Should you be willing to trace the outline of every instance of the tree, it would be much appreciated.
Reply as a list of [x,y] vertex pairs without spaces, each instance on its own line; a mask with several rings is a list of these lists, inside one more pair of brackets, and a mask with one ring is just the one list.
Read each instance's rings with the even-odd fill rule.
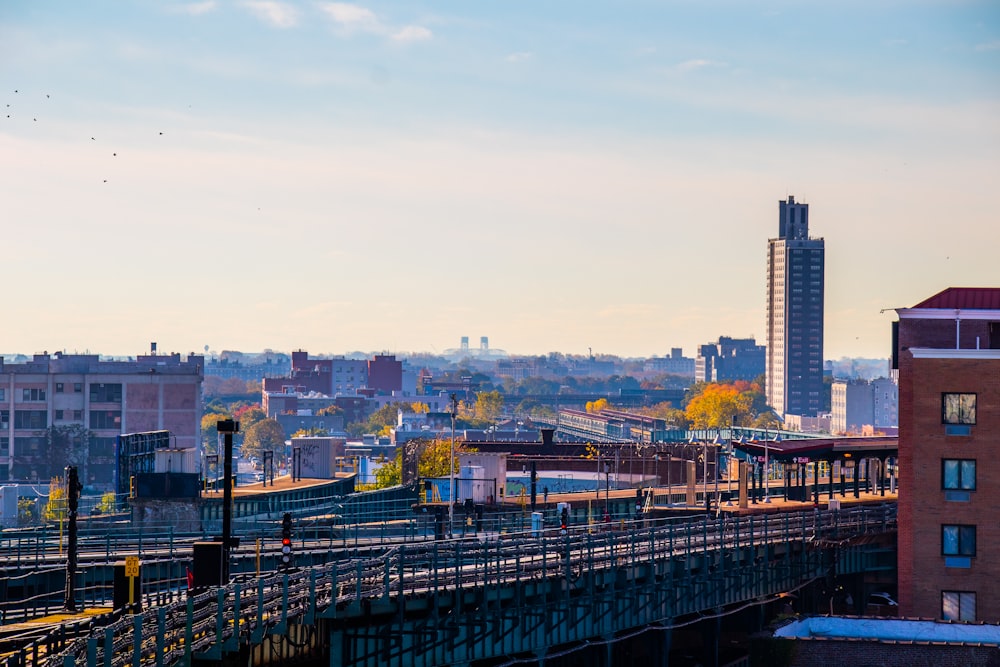
[[285,434],[280,424],[275,419],[264,419],[254,424],[245,432],[242,451],[244,455],[249,457],[254,456],[260,458],[264,450],[276,452],[276,461],[284,452]]
[[[417,465],[417,473],[420,478],[439,478],[448,477],[450,473],[449,462],[451,451],[451,440],[447,438],[439,438],[427,442],[418,456]],[[377,489],[402,484],[402,450],[400,448],[395,459],[382,465],[375,473]],[[455,442],[455,458],[451,469],[456,473],[459,473],[458,462],[458,454],[463,452],[467,453],[477,451],[459,442]]]
[[430,409],[428,404],[420,402],[411,403],[411,408],[414,413],[419,414],[424,414],[429,413]]
[[328,416],[341,415],[345,412],[341,407],[332,404],[318,410],[316,414],[319,416]]
[[30,524],[37,520],[37,502],[34,498],[19,497],[17,502],[18,514],[18,525],[22,526]]
[[324,436],[328,434],[327,429],[316,427],[312,427],[308,428],[303,428],[298,430],[291,434],[291,438],[318,436]]
[[218,451],[218,439],[217,422],[223,420],[232,418],[232,415],[227,411],[219,409],[214,409],[204,414],[201,420],[202,442],[204,450],[206,454],[216,454]]
[[81,467],[86,463],[91,432],[81,424],[69,424],[71,425],[51,426],[44,431],[47,448],[50,457],[49,464],[54,468],[63,468],[69,465]]
[[386,488],[402,484],[402,450],[400,449],[393,460],[384,463],[375,471],[375,488]]
[[233,412],[233,419],[240,421],[240,429],[244,432],[252,425],[266,418],[266,415],[259,405],[248,405],[238,409]]
[[477,419],[494,422],[500,417],[504,403],[504,398],[502,394],[496,390],[491,391],[477,392],[474,414]]
[[106,514],[113,513],[116,509],[116,494],[112,491],[108,491],[102,495],[97,507],[101,512]]
[[586,412],[591,413],[598,413],[609,408],[609,404],[606,398],[602,397],[594,401],[588,401],[585,405]]
[[751,400],[747,395],[739,392],[733,385],[712,383],[706,386],[703,391],[695,396],[688,402],[685,412],[687,417],[691,422],[693,428],[724,428],[732,425],[734,415],[739,422],[748,417]]
[[56,477],[51,479],[50,483],[48,500],[43,511],[43,520],[52,522],[61,521],[66,518],[67,508],[67,498],[65,482],[62,478]]

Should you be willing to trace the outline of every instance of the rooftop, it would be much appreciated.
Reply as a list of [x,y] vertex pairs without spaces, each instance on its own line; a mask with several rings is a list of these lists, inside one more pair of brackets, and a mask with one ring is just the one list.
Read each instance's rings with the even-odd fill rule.
[[950,287],[917,304],[912,308],[943,309],[969,309],[1000,310],[1000,288],[978,288]]
[[809,617],[781,627],[774,632],[775,636],[788,638],[863,639],[887,642],[938,642],[958,644],[987,644],[1000,645],[1000,626],[993,624],[979,624],[958,622],[923,620],[858,618],[854,617]]

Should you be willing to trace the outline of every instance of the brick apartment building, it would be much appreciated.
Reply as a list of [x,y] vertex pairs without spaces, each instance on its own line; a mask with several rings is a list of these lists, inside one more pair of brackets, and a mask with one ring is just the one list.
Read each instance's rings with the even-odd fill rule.
[[997,507],[1000,502],[1000,462],[996,459],[1000,445],[1000,289],[950,288],[909,308],[897,309],[898,323],[894,323],[895,361],[899,371],[899,462],[900,466],[898,564],[900,614],[904,616],[992,622],[1000,622],[1000,524]]
[[47,482],[54,476],[61,476],[67,464],[77,464],[82,482],[92,490],[112,489],[115,463],[115,435],[167,429],[175,438],[175,446],[182,448],[199,448],[201,439],[203,357],[191,354],[184,360],[177,354],[140,356],[133,361],[101,361],[97,355],[66,355],[58,352],[53,355],[39,353],[26,363],[4,363],[0,358],[0,481]]

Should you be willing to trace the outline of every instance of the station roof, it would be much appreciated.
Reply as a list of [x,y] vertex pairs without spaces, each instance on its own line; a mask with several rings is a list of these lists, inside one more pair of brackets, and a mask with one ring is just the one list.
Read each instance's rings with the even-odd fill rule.
[[751,456],[763,456],[767,454],[769,459],[787,463],[804,458],[810,461],[857,458],[895,456],[898,451],[898,436],[874,436],[872,437],[844,437],[797,439],[783,439],[775,441],[753,440],[743,442],[736,440],[732,441],[734,449]]

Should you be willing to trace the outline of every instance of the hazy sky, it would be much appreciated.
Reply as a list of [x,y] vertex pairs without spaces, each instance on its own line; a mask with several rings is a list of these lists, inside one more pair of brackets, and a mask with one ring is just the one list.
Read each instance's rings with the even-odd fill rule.
[[1000,4],[994,1],[678,2],[158,2],[0,1],[0,208],[4,288],[0,352],[81,351],[137,355],[155,340],[162,351],[306,349],[315,354],[365,350],[441,352],[467,335],[513,353],[586,352],[648,357],[714,340],[720,335],[764,337],[766,239],[777,235],[778,201],[790,194],[810,205],[811,233],[826,239],[826,357],[889,355],[890,308],[911,305],[949,286],[1000,286]]

